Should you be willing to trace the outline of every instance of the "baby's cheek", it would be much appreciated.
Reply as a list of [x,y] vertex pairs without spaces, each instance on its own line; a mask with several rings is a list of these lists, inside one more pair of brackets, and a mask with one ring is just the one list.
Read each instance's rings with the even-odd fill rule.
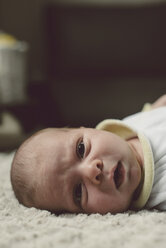
[[116,194],[112,195],[111,192],[109,193],[98,192],[91,197],[91,199],[88,199],[87,210],[88,213],[96,213],[105,214],[109,212],[114,214],[115,213],[119,213],[128,210],[131,201],[131,197],[122,193],[118,192]]
[[107,194],[105,194],[99,191],[95,191],[95,192],[88,196],[87,208],[87,212],[90,213],[97,213],[104,214],[108,212],[110,212],[111,208],[111,204],[112,200],[111,199],[111,195]]

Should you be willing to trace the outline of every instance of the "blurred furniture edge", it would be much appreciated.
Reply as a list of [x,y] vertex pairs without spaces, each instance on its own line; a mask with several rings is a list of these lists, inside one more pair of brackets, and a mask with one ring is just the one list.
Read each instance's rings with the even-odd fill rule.
[[27,136],[23,131],[22,127],[20,123],[11,113],[7,112],[2,112],[1,115],[0,134],[0,151],[10,151],[18,148],[18,147],[27,137]]

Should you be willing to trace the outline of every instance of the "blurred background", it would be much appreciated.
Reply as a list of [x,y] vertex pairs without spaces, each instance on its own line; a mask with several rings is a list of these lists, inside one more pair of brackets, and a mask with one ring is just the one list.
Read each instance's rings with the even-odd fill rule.
[[67,126],[72,127],[84,126],[93,127],[102,120],[108,118],[121,118],[139,111],[145,102],[153,102],[166,91],[166,0],[56,0],[0,0],[0,27],[1,33],[11,35],[6,39],[9,43],[4,54],[4,43],[0,50],[0,63],[1,67],[0,74],[0,149],[16,148],[26,136],[41,128],[54,126],[59,127]]

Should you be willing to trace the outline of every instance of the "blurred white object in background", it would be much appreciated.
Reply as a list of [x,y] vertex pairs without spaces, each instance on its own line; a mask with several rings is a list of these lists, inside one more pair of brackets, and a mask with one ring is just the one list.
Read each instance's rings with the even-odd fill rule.
[[16,136],[19,134],[21,134],[23,132],[22,127],[18,120],[11,113],[7,112],[3,112],[1,118],[2,120],[0,126],[0,136],[2,140],[2,135],[4,135],[4,137],[10,136],[8,137],[9,139],[11,135]]
[[10,35],[3,32],[0,32],[0,105],[8,105],[21,103],[26,101],[26,97],[27,75],[27,56],[28,44],[25,42],[16,40],[14,37]]

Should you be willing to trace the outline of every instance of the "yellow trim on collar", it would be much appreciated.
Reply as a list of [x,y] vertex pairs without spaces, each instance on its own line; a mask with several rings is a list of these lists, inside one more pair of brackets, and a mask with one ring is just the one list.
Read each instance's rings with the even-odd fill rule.
[[143,151],[144,157],[144,181],[142,189],[140,194],[137,200],[132,202],[131,207],[132,209],[137,210],[143,208],[148,200],[149,197],[151,192],[154,179],[154,167],[153,154],[149,142],[145,136],[144,135],[137,132],[122,122],[123,121],[112,119],[108,119],[99,123],[96,127],[96,129],[108,131],[113,133],[119,136],[123,139],[126,140],[137,136],[140,140]]

